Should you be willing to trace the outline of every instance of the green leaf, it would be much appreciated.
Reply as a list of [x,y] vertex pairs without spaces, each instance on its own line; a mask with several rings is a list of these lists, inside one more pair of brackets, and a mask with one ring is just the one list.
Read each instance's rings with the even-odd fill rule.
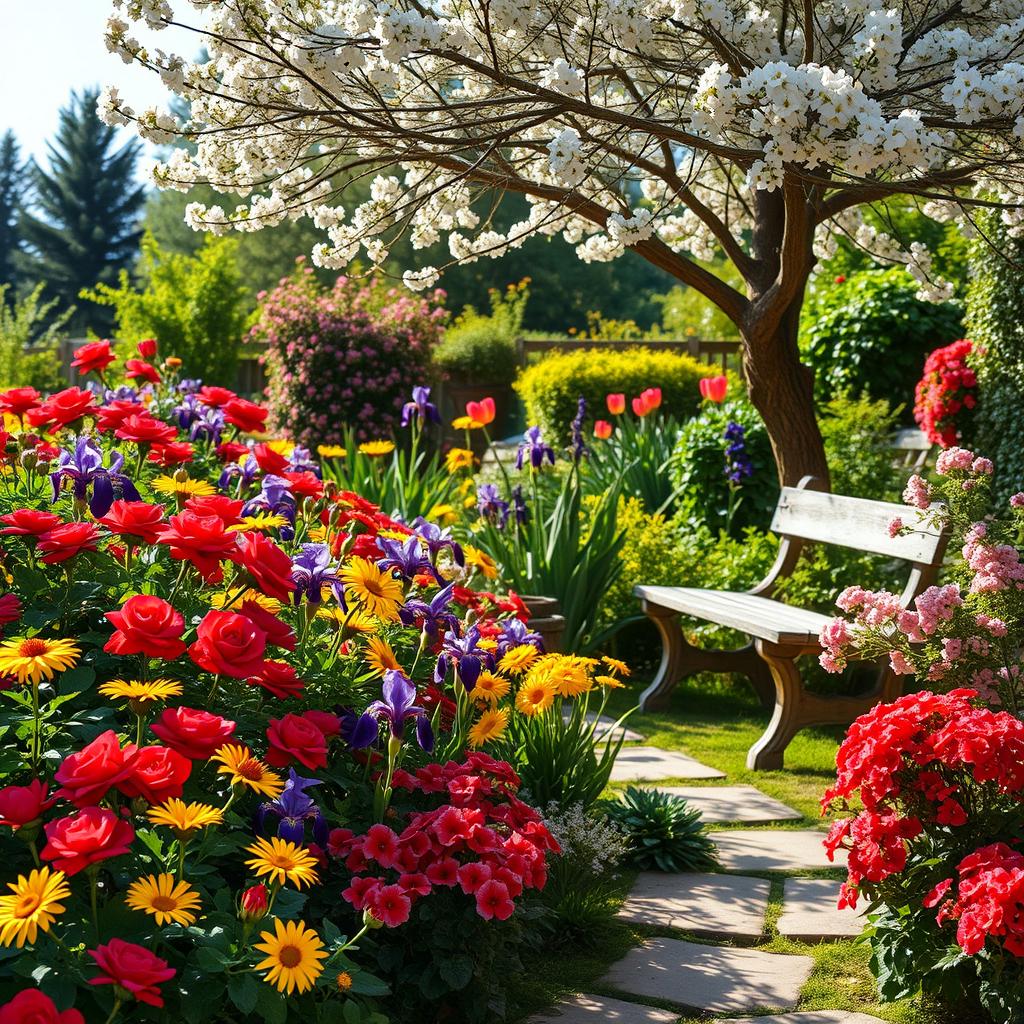
[[439,968],[441,976],[451,989],[458,991],[464,989],[472,980],[474,968],[472,959],[463,953],[452,957],[442,962]]
[[260,986],[252,973],[244,973],[230,976],[227,987],[229,997],[237,1009],[244,1014],[248,1015],[255,1010],[260,994]]
[[226,969],[227,961],[223,954],[210,946],[201,946],[196,949],[194,955],[195,963],[204,971],[210,973],[221,973]]

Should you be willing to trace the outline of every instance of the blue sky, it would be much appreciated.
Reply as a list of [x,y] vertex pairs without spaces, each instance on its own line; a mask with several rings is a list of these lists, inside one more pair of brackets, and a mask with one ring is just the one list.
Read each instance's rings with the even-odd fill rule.
[[[106,17],[113,9],[108,0],[0,0],[0,132],[13,128],[24,153],[45,162],[46,142],[56,130],[58,111],[68,100],[71,90],[90,86],[117,85],[124,98],[138,109],[155,103],[166,106],[166,93],[158,77],[134,65],[130,66],[107,52],[102,39]],[[176,48],[169,30],[150,38],[165,49]]]

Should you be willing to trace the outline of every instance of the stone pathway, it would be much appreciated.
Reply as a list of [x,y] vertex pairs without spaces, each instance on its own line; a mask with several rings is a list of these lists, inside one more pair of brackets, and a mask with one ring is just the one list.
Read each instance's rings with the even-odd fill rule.
[[[773,953],[754,948],[769,937],[766,921],[773,875],[782,881],[782,908],[775,928],[781,936],[809,944],[857,936],[864,922],[856,912],[836,909],[839,882],[833,878],[799,877],[799,873],[844,866],[842,855],[831,864],[824,853],[821,830],[764,827],[717,830],[711,834],[719,853],[720,870],[711,874],[640,872],[618,916],[644,929],[676,932],[672,937],[653,935],[611,967],[598,986],[616,996],[581,995],[565,1000],[528,1024],[676,1024],[682,1015],[697,1014],[718,1024],[884,1024],[871,1015],[841,1011],[797,1011],[801,991],[815,964],[810,955]],[[707,823],[748,826],[800,820],[803,815],[750,785],[657,786],[683,798],[701,811]],[[649,786],[664,779],[724,780],[724,774],[685,755],[648,746],[623,747],[611,779]]]

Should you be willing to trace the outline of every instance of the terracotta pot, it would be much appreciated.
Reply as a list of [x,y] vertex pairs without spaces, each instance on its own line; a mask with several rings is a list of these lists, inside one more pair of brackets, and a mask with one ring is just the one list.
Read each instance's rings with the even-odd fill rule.
[[551,597],[532,595],[525,595],[521,598],[531,614],[527,624],[531,630],[540,634],[547,652],[561,653],[565,627],[564,617],[559,613],[560,607],[558,600]]

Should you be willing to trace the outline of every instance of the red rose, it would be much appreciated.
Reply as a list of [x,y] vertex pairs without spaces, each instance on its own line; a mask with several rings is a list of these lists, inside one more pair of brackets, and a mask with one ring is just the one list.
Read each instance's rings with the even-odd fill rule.
[[137,349],[140,355],[145,359],[150,360],[157,354],[158,348],[158,343],[156,339],[152,338],[148,338],[140,341],[137,345]]
[[283,474],[283,478],[288,481],[289,487],[293,494],[299,497],[312,497],[318,499],[323,496],[323,483],[315,474],[308,470],[301,472],[287,472]]
[[223,580],[223,572],[220,566],[220,561],[230,557],[237,545],[237,535],[226,532],[224,521],[215,516],[198,515],[193,512],[186,511],[169,519],[169,525],[162,530],[158,538],[159,543],[168,545],[171,558],[178,560],[186,560],[192,563],[208,583],[215,583]]
[[56,803],[57,797],[48,797],[48,784],[37,778],[26,786],[10,786],[0,789],[0,825],[6,825],[14,830],[38,820],[42,814]]
[[272,766],[283,767],[295,760],[312,771],[325,767],[327,763],[327,739],[319,727],[304,717],[294,714],[288,714],[280,719],[270,719],[266,733],[269,744],[265,760]]
[[0,534],[11,535],[31,535],[38,536],[47,532],[62,522],[61,517],[49,511],[21,508],[0,517],[0,521],[7,525],[1,530]]
[[198,394],[199,400],[204,404],[215,407],[221,407],[233,399],[237,398],[236,394],[228,388],[218,386],[204,385],[200,390]]
[[105,617],[116,627],[116,631],[103,647],[106,652],[123,655],[137,654],[168,659],[178,658],[185,650],[185,645],[181,639],[184,628],[184,617],[166,601],[154,595],[137,595],[127,600],[120,610],[105,613]]
[[156,721],[150,725],[150,730],[170,748],[185,757],[195,760],[206,760],[231,738],[236,728],[236,723],[206,711],[182,706],[166,709]]
[[266,635],[266,645],[279,647],[290,651],[295,649],[296,643],[296,637],[292,627],[252,599],[243,602],[240,613],[247,617]]
[[177,436],[177,431],[174,427],[155,418],[147,413],[128,415],[115,430],[115,436],[120,439],[139,444],[168,443],[175,440]]
[[112,730],[107,730],[79,751],[65,757],[55,774],[55,780],[63,787],[56,793],[81,807],[97,803],[111,787],[119,783],[131,774],[135,755],[134,748],[122,750],[117,734]]
[[139,402],[128,400],[115,400],[108,403],[98,410],[96,421],[97,429],[101,432],[118,429],[128,417],[137,415],[145,409]]
[[41,397],[40,393],[33,387],[16,387],[0,392],[0,412],[21,417],[28,410],[38,407]]
[[218,457],[225,463],[232,463],[236,462],[244,455],[248,454],[249,448],[244,444],[233,441],[227,441],[219,444],[215,450]]
[[268,660],[263,662],[262,668],[259,674],[250,677],[246,680],[249,685],[260,687],[279,699],[284,699],[301,694],[304,688],[304,682],[297,674],[294,668],[286,663],[279,661]]
[[100,536],[94,523],[82,522],[73,522],[59,525],[39,537],[37,548],[38,552],[43,553],[40,559],[43,563],[52,564],[67,560],[83,551],[95,551]]
[[[38,425],[53,422],[60,426],[66,426],[80,419],[85,415],[96,411],[94,394],[76,387],[70,387],[49,397],[37,411],[43,417]],[[37,417],[32,416],[33,423]]]
[[116,359],[111,350],[111,344],[108,339],[80,345],[75,351],[75,357],[70,365],[78,369],[79,375],[83,376],[93,371],[100,373]]
[[223,520],[226,526],[236,525],[241,522],[241,514],[244,504],[242,500],[232,499],[224,495],[210,495],[188,498],[185,503],[184,508],[199,515],[208,516],[213,515]]
[[172,441],[165,443],[157,443],[152,446],[148,456],[148,461],[156,463],[164,467],[175,466],[193,462],[194,452],[192,444],[188,442],[178,442]]
[[303,712],[302,717],[316,726],[322,732],[327,740],[341,733],[341,718],[336,714],[313,709]]
[[158,370],[149,363],[143,360],[134,358],[129,358],[125,364],[125,376],[130,379],[134,379],[143,380],[155,384],[161,382],[161,377]]
[[226,421],[240,430],[247,433],[255,433],[262,430],[268,415],[268,410],[257,403],[235,396],[224,404],[223,409]]
[[19,597],[11,592],[0,597],[0,626],[4,625],[17,621],[21,617],[23,609],[22,603]]
[[139,537],[146,544],[154,543],[160,528],[163,524],[164,506],[160,504],[152,504],[141,501],[133,501],[115,500],[107,514],[97,520],[115,534]]
[[264,441],[253,446],[251,454],[262,472],[269,474],[280,475],[289,465],[288,459],[278,452]]
[[[181,798],[184,785],[190,774],[192,765],[190,759],[167,747],[153,745],[138,749],[130,775],[118,784],[118,789],[128,797],[140,796],[152,805],[159,805],[172,798]],[[126,750],[137,750],[131,744]]]
[[108,943],[88,952],[102,973],[99,977],[91,979],[89,983],[93,985],[113,984],[133,995],[137,1001],[160,1008],[165,1004],[157,986],[171,979],[177,973],[165,961],[144,947],[113,937]]
[[271,540],[260,533],[253,532],[244,534],[240,537],[237,550],[232,556],[232,560],[247,570],[260,591],[270,597],[283,601],[289,600],[296,589],[291,575],[293,563],[287,553]]
[[24,989],[9,1002],[0,1007],[0,1024],[84,1024],[84,1019],[80,1011],[72,1008],[60,1012],[51,999],[38,988]]
[[240,679],[259,674],[262,668],[267,636],[248,616],[236,613],[211,609],[197,627],[197,640],[189,647],[189,655],[195,663],[208,672]]
[[40,858],[53,862],[54,869],[63,871],[69,876],[76,874],[93,863],[128,853],[135,834],[133,827],[110,810],[97,807],[86,807],[75,814],[44,825],[47,843],[40,852]]

